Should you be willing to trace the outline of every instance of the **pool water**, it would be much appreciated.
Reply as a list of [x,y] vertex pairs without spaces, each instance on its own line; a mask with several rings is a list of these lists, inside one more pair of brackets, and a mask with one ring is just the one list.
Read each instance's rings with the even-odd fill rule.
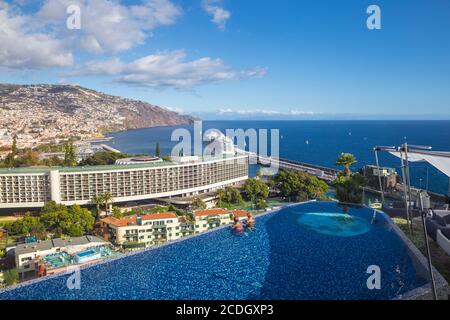
[[[427,283],[416,271],[408,250],[399,237],[392,229],[387,217],[366,208],[349,208],[345,210],[332,202],[318,202],[294,206],[257,218],[255,231],[234,237],[228,228],[222,229],[168,245],[90,267],[81,271],[81,290],[68,290],[66,284],[68,275],[63,275],[0,293],[0,299],[221,299],[230,300],[253,299],[390,299]],[[366,283],[369,276],[366,271],[370,265],[379,265],[381,272],[381,290],[369,290]]]
[[341,213],[313,212],[299,214],[297,221],[301,226],[319,233],[336,236],[346,237],[350,237],[362,234],[370,231],[372,224],[368,221],[359,217]]
[[90,256],[95,254],[97,252],[90,250],[88,251],[80,252],[76,254],[77,256],[82,257]]

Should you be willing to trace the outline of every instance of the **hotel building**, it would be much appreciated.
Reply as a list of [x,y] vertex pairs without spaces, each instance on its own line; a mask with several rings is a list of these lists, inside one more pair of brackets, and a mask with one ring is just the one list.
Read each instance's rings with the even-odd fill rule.
[[0,208],[39,208],[50,200],[67,205],[77,204],[82,205],[90,204],[93,198],[107,192],[111,193],[114,203],[175,196],[191,196],[202,193],[210,192],[223,187],[240,183],[248,178],[248,155],[225,156],[200,159],[196,157],[178,158],[160,163],[136,165],[120,165],[66,168],[32,168],[0,169]]

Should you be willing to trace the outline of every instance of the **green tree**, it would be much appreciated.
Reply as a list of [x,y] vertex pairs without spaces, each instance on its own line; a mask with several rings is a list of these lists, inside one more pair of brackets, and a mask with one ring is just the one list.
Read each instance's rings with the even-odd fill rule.
[[18,153],[17,144],[17,135],[14,135],[13,138],[12,148],[10,153],[5,157],[4,161],[4,165],[8,166],[9,167],[15,167],[15,159]]
[[169,212],[168,207],[164,206],[158,206],[154,207],[154,208],[150,210],[150,212],[155,213],[160,213]]
[[218,198],[218,202],[220,203],[223,202],[226,194],[224,189],[218,189],[216,192],[216,197]]
[[170,212],[174,213],[178,216],[185,216],[187,212],[183,210],[178,208],[175,206],[171,204],[172,205],[169,205],[166,212]]
[[224,201],[231,204],[239,204],[243,203],[244,200],[243,199],[240,190],[236,188],[232,187],[226,187],[225,190],[225,196]]
[[123,216],[123,215],[120,208],[119,208],[115,206],[112,209],[112,216],[117,219],[121,219]]
[[341,173],[332,183],[336,190],[336,196],[339,201],[345,203],[354,203],[358,204],[362,203],[362,187],[365,186],[367,182],[365,177],[361,174],[357,173],[347,176]]
[[101,196],[94,196],[91,200],[92,203],[96,205],[96,221],[100,219],[100,211],[101,211],[100,207],[103,202],[103,200]]
[[158,142],[156,145],[155,155],[156,157],[160,157],[161,156],[160,145]]
[[109,211],[109,203],[111,202],[113,198],[111,193],[109,192],[105,192],[102,196],[103,203],[105,207],[105,211],[107,215]]
[[191,204],[193,208],[200,209],[205,209],[207,206],[204,201],[200,198],[199,197],[195,197],[192,201],[192,204]]
[[15,284],[19,281],[19,274],[17,269],[11,269],[4,272],[3,273],[3,280],[7,287]]
[[251,178],[253,179],[248,179],[245,183],[243,188],[249,200],[256,204],[257,200],[261,199],[265,200],[268,197],[269,193],[269,189],[265,183],[261,180],[255,179]]
[[74,237],[81,236],[92,231],[95,221],[94,217],[90,211],[77,205],[69,207],[61,204],[57,204],[52,201],[47,203],[41,211],[41,215],[40,218],[46,229],[57,237],[65,235]]
[[130,155],[126,153],[121,153],[105,151],[106,152],[98,152],[91,156],[81,161],[80,161],[79,165],[82,166],[108,165],[112,165],[115,164],[116,160],[129,157]]
[[12,158],[13,158],[18,154],[17,141],[17,135],[14,135],[13,138],[12,148],[11,150]]
[[46,233],[45,225],[41,222],[40,217],[31,215],[30,213],[26,213],[24,217],[9,224],[4,226],[6,230],[7,230],[9,234],[19,236],[34,236],[39,239],[45,239]]
[[241,204],[245,201],[244,200],[239,189],[232,187],[227,187],[224,189],[220,189],[216,191],[216,196],[218,199],[218,203],[220,207],[224,207],[228,208],[232,206],[230,205],[237,204]]
[[317,199],[324,199],[329,186],[324,182],[316,177],[300,171],[284,170],[280,170],[280,171],[271,182],[272,187],[278,190],[283,197],[294,197],[298,201],[304,201],[312,198]]
[[60,158],[56,156],[52,156],[52,157],[48,159],[44,159],[42,160],[42,164],[43,164],[50,167],[57,166],[62,166],[64,165],[64,161],[60,159]]
[[28,167],[38,165],[40,162],[39,157],[39,153],[36,152],[31,149],[27,149],[22,152],[20,156],[16,156],[14,165],[17,167]]
[[263,199],[257,199],[255,205],[257,209],[263,209],[267,208],[267,204],[265,200]]
[[348,178],[351,174],[351,170],[350,169],[351,165],[356,164],[357,162],[357,160],[353,154],[349,153],[341,153],[341,154],[339,157],[336,161],[336,165],[340,165],[344,167],[344,173]]
[[75,148],[72,142],[70,141],[71,142],[67,142],[64,147],[64,165],[67,166],[76,166],[77,164],[75,152]]

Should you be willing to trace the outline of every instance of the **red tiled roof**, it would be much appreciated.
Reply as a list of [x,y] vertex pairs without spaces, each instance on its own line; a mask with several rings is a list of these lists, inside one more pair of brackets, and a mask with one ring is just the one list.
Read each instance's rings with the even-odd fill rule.
[[159,213],[143,215],[141,216],[142,220],[153,220],[166,219],[177,218],[177,215],[174,213],[166,212],[168,213]]
[[[127,226],[131,223],[133,224],[137,224],[137,216],[129,216],[131,217],[126,217],[119,219],[117,219],[113,217],[108,217],[101,220],[103,222],[107,224],[110,224],[119,227],[123,227]],[[141,217],[143,221],[154,220],[166,219],[170,219],[177,218],[176,214],[167,212],[169,213],[159,213],[143,215]]]
[[249,212],[242,210],[233,210],[232,214],[233,214],[234,217],[247,217],[247,216]]
[[204,216],[215,215],[226,214],[229,212],[225,209],[208,209],[204,210],[197,210],[192,213],[196,216]]

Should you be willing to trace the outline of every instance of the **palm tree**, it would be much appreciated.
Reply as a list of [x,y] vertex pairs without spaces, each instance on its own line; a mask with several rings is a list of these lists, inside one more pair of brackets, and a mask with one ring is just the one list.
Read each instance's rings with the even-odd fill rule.
[[105,211],[108,215],[108,204],[112,201],[112,197],[113,198],[111,193],[109,192],[105,192],[102,197],[103,203],[105,207]]
[[357,161],[354,155],[349,153],[341,153],[341,154],[337,160],[336,163],[336,165],[340,165],[344,166],[344,173],[348,178],[351,174],[350,166],[357,163]]
[[96,220],[98,220],[100,216],[100,206],[103,202],[103,197],[101,196],[94,196],[91,201],[92,203],[96,205]]

